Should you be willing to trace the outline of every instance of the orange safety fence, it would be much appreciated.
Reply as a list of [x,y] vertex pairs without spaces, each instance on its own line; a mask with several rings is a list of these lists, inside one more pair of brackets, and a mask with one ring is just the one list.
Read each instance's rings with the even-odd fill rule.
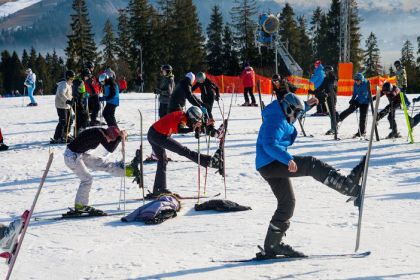
[[[218,86],[221,93],[243,93],[244,88],[243,87],[242,82],[239,76],[230,76],[222,75],[216,76],[206,73],[206,76]],[[309,79],[297,76],[290,76],[286,79],[297,88],[296,94],[307,95],[309,89],[313,90],[314,88],[313,84],[309,82]],[[337,84],[337,95],[342,96],[351,96],[353,92],[354,79],[340,79]],[[370,82],[372,95],[376,95],[376,86],[381,86],[386,81],[388,81],[392,84],[396,84],[396,77],[386,77],[376,76],[368,79]],[[271,78],[266,77],[256,74],[255,77],[256,82],[260,79],[261,87],[261,94],[272,94],[272,87]],[[254,93],[257,93],[257,89],[255,85],[254,89]],[[200,93],[199,88],[194,93]]]

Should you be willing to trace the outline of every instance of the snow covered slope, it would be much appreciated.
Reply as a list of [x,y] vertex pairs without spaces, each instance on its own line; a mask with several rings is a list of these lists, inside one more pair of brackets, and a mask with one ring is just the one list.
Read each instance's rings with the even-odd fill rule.
[[[366,194],[364,223],[362,231],[361,251],[372,250],[372,255],[363,259],[302,260],[283,263],[235,264],[213,263],[211,259],[251,258],[257,251],[257,245],[262,245],[268,224],[276,206],[276,201],[267,184],[254,168],[256,138],[260,123],[259,108],[244,108],[235,105],[232,109],[229,134],[226,142],[228,199],[253,207],[251,211],[221,214],[206,212],[195,212],[193,208],[195,201],[183,201],[183,208],[177,217],[156,226],[148,226],[138,223],[121,223],[118,216],[80,220],[31,222],[12,279],[281,279],[420,279],[420,177],[419,173],[420,147],[418,143],[411,145],[406,142],[406,125],[401,111],[396,112],[398,127],[404,138],[374,142]],[[6,223],[30,206],[51,149],[55,154],[55,158],[35,211],[36,217],[51,217],[60,214],[73,204],[78,184],[76,176],[65,167],[62,154],[65,146],[48,146],[57,122],[53,95],[36,98],[40,106],[32,108],[21,107],[21,98],[0,99],[0,126],[10,150],[0,153],[0,223]],[[295,213],[285,241],[307,254],[348,253],[353,251],[356,231],[357,211],[351,203],[345,203],[345,197],[309,177],[292,178],[297,201]],[[349,139],[357,130],[356,117],[353,113],[341,126],[340,135],[343,141],[334,141],[331,136],[323,136],[329,127],[329,117],[307,117],[305,125],[308,134],[314,134],[313,138],[300,137],[290,150],[293,154],[314,155],[339,168],[346,173],[357,163],[366,150],[368,141]],[[144,116],[144,134],[154,119],[154,94],[122,94],[116,115],[121,127],[129,131],[127,160],[131,159],[139,145],[139,121],[137,109],[142,109]],[[113,178],[104,173],[96,172],[91,193],[91,203],[98,208],[114,212],[118,205],[120,178]],[[169,189],[184,195],[195,195],[197,188],[197,165],[187,162],[168,163]],[[137,186],[127,179],[127,211],[135,210],[141,203],[134,200],[142,195]],[[220,175],[209,172],[208,195],[224,191]],[[149,187],[153,186],[155,164],[145,165],[145,184]],[[176,138],[192,149],[196,149],[196,139],[191,135]],[[385,119],[379,123],[380,136],[385,137],[389,132],[389,122]],[[347,107],[349,99],[340,97],[338,107],[340,111]],[[118,148],[115,153],[107,156],[109,160],[122,159]],[[0,279],[4,276],[7,269],[6,264],[0,264]],[[145,138],[145,155],[151,154],[150,146]],[[219,109],[214,108],[215,119],[220,123]],[[420,128],[413,133],[416,140],[420,142]],[[101,148],[94,152],[106,156],[105,150]],[[224,95],[224,104],[229,104],[230,96]],[[216,150],[216,144],[212,141],[211,154]],[[234,104],[243,103],[240,94]],[[178,155],[170,154],[173,159],[182,159]],[[270,96],[263,96],[267,104]],[[384,98],[381,107],[388,103]]]
[[0,5],[0,17],[6,16],[10,14],[12,14],[18,12],[18,11],[42,1],[43,0],[18,0],[16,1],[8,2],[4,4]]

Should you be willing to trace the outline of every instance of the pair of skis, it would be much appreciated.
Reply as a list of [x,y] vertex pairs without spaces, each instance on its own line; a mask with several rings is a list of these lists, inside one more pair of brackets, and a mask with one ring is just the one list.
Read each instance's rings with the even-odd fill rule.
[[9,280],[13,271],[14,266],[24,239],[26,233],[33,213],[41,191],[53,160],[54,154],[50,153],[48,161],[39,186],[31,207],[30,210],[26,210],[21,217],[23,222],[21,229],[17,232],[9,251],[0,253],[0,257],[6,258],[6,260],[9,265],[8,273],[5,279]]

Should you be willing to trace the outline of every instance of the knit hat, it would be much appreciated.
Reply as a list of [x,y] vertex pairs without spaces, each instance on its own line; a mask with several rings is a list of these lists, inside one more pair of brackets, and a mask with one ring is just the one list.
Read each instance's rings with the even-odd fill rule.
[[189,71],[186,75],[186,77],[190,79],[192,85],[193,83],[194,85],[195,80],[195,76],[194,73],[190,72]]
[[119,135],[120,135],[120,131],[118,127],[115,126],[111,126],[106,129],[106,133],[112,140],[112,141],[116,140]]

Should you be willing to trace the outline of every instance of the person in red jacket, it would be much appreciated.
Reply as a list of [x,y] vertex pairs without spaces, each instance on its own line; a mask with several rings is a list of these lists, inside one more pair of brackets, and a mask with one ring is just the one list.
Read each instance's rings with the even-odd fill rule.
[[[255,85],[255,73],[253,69],[249,64],[250,63],[245,63],[244,65],[244,69],[240,75],[240,77],[242,80],[243,85],[244,89],[244,93],[245,103],[241,105],[243,106],[257,106],[255,98],[253,94],[253,89]],[[250,95],[252,103],[248,102],[250,101],[248,95],[249,94]]]
[[168,114],[161,118],[150,127],[147,137],[158,160],[157,167],[153,189],[153,192],[147,195],[146,198],[151,199],[163,194],[171,193],[167,188],[166,172],[167,160],[166,149],[185,157],[204,167],[219,168],[219,173],[223,173],[223,160],[221,156],[221,151],[217,150],[213,156],[198,153],[189,149],[181,144],[171,137],[172,134],[187,133],[194,131],[197,133],[200,131],[202,124],[203,114],[200,108],[196,106],[192,106],[186,112],[180,111],[176,111]]

